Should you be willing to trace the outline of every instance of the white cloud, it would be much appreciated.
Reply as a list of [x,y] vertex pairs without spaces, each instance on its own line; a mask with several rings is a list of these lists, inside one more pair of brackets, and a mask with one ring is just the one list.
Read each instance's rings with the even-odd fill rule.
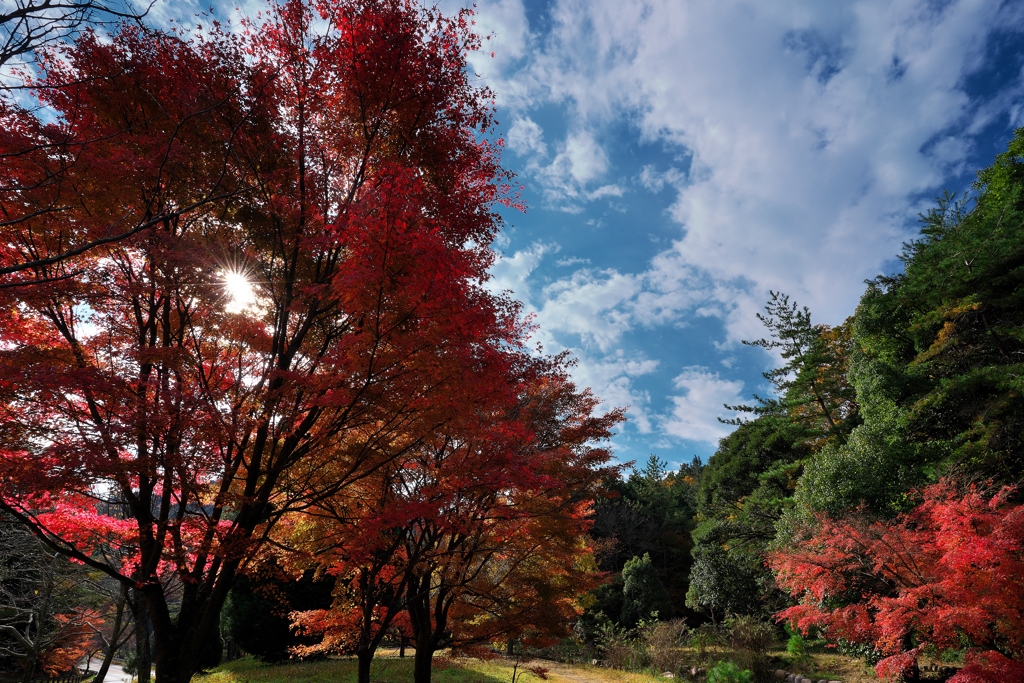
[[566,166],[565,171],[578,183],[583,185],[604,174],[608,166],[607,156],[590,131],[581,131],[570,134],[567,138],[562,150],[556,159],[556,163],[560,162]]
[[632,325],[631,315],[621,306],[635,297],[641,286],[636,278],[613,270],[600,270],[582,269],[573,273],[570,277],[557,280],[543,288],[545,301],[538,313],[538,321],[545,330],[579,335],[585,344],[593,344],[603,351],[608,351]]
[[548,201],[571,213],[576,213],[580,211],[579,201],[592,201],[604,198],[621,196],[624,190],[615,184],[605,184],[593,190],[586,189],[592,182],[605,176],[609,167],[609,160],[603,148],[597,141],[592,131],[579,130],[569,133],[560,146],[555,158],[544,167],[534,162],[527,167],[537,175],[541,183],[541,190]]
[[650,405],[651,398],[648,392],[636,389],[634,385],[635,379],[655,372],[661,364],[657,361],[636,355],[628,356],[621,351],[603,356],[593,357],[583,349],[574,349],[579,360],[577,370],[574,374],[576,381],[582,386],[590,386],[603,401],[602,409],[606,410],[617,407],[628,407],[627,413],[629,424],[642,434],[649,434],[654,430],[654,420],[650,413]]
[[[664,260],[704,271],[752,301],[724,307],[712,298],[707,309],[725,315],[731,325],[747,325],[732,312],[755,310],[771,288],[786,291],[826,321],[837,322],[854,310],[864,278],[873,276],[897,252],[915,218],[920,193],[941,192],[945,178],[962,170],[972,149],[971,132],[1003,112],[1018,113],[1024,82],[992,103],[972,103],[964,90],[964,77],[983,62],[986,40],[994,29],[1021,30],[1022,12],[1011,4],[979,0],[863,0],[847,3],[795,0],[785,3],[753,3],[745,0],[558,0],[550,11],[554,29],[515,80],[530,93],[519,104],[571,103],[574,129],[549,166],[536,169],[552,202],[565,201],[570,208],[587,198],[586,185],[613,172],[597,131],[624,118],[638,125],[645,139],[672,144],[693,156],[688,178],[646,167],[638,180],[653,193],[669,186],[679,189],[672,213],[684,231]],[[734,340],[745,333],[730,326]]]
[[671,168],[660,173],[653,165],[648,164],[643,167],[637,179],[643,187],[654,193],[659,193],[667,186],[671,186],[679,189],[686,179],[686,174],[676,168]]
[[518,69],[523,59],[531,53],[533,40],[522,0],[446,0],[439,5],[447,15],[453,15],[460,7],[475,6],[474,30],[484,39],[480,50],[468,55],[470,71],[478,77],[480,84],[492,88],[497,104],[502,108],[517,103],[526,103],[530,97],[528,84],[519,79],[506,77]]
[[559,250],[558,245],[539,242],[531,244],[527,249],[517,251],[511,256],[499,256],[490,271],[491,279],[487,282],[488,289],[494,292],[510,291],[514,293],[518,299],[529,305],[531,290],[528,281],[529,276],[538,266],[546,254],[555,253]]
[[543,157],[547,155],[547,147],[543,140],[543,131],[539,125],[529,117],[516,117],[513,122],[507,134],[508,147],[519,156],[525,156],[533,154]]
[[[745,339],[761,336],[763,331],[753,312],[760,312],[760,304],[747,294],[741,283],[715,282],[699,269],[684,262],[676,251],[663,252],[653,259],[648,269],[638,274],[625,273],[617,269],[584,267],[546,282],[542,287],[531,286],[531,276],[539,269],[544,258],[560,250],[559,245],[536,242],[526,248],[498,259],[491,272],[492,276],[489,286],[493,291],[511,290],[537,318],[537,322],[545,333],[563,333],[577,335],[583,344],[606,353],[619,343],[624,334],[637,328],[667,325],[682,326],[684,317],[718,317],[746,333]],[[577,257],[565,257],[554,262],[559,267],[578,265],[589,266],[591,260]],[[753,324],[744,324],[733,318],[748,319]]]
[[661,428],[666,434],[683,439],[714,444],[732,431],[731,427],[718,421],[719,417],[723,418],[732,417],[734,413],[724,408],[724,404],[735,405],[745,402],[742,396],[743,382],[721,379],[718,374],[699,366],[691,366],[684,369],[674,380],[675,387],[686,393],[671,397],[673,406],[670,413],[663,418]]
[[587,199],[592,201],[609,197],[620,197],[626,192],[623,188],[617,185],[603,185],[595,190],[587,193]]
[[[602,399],[602,410],[626,406],[629,423],[626,428],[644,434],[652,433],[655,425],[650,406],[651,394],[636,387],[636,380],[654,372],[661,363],[638,353],[626,354],[622,349],[611,349],[632,326],[629,308],[641,289],[642,281],[611,270],[580,269],[539,289],[530,287],[529,281],[546,257],[559,251],[558,245],[536,242],[510,256],[499,257],[492,269],[488,286],[494,291],[511,290],[524,303],[525,313],[534,316],[538,326],[534,338],[548,354],[569,350],[578,361],[573,374],[578,385],[589,387]],[[567,266],[589,263],[587,259],[565,258],[557,260],[556,265]],[[570,346],[561,341],[564,334],[578,335],[582,346]]]

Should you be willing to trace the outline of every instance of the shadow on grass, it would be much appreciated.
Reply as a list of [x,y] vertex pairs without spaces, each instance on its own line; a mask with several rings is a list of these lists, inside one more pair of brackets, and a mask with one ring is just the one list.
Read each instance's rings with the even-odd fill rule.
[[[276,664],[266,664],[248,658],[224,664],[212,672],[193,678],[192,683],[356,683],[357,665],[355,659],[344,659]],[[511,679],[511,668],[499,663],[471,661],[451,663],[440,662],[435,666],[432,677],[432,683],[508,683]],[[379,657],[374,660],[371,672],[371,682],[376,683],[413,683],[413,662],[411,658],[399,658]],[[531,683],[541,680],[528,673],[516,678],[524,683]]]

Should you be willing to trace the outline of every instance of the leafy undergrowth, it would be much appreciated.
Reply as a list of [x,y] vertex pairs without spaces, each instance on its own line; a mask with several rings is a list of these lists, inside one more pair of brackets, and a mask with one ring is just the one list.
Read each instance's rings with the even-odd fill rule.
[[[624,671],[582,664],[564,664],[544,661],[539,663],[548,669],[548,680],[554,683],[624,683],[659,683],[668,680],[648,673]],[[530,664],[536,664],[536,660]]]
[[[356,683],[356,661],[352,659],[338,659],[278,664],[264,664],[247,658],[224,664],[211,673],[194,677],[192,683]],[[792,658],[780,649],[769,653],[774,667],[801,674],[815,680],[838,680],[844,683],[879,683],[871,667],[854,658],[834,653],[809,653],[801,658]],[[632,672],[580,664],[564,664],[537,660],[519,665],[516,680],[522,683],[539,683],[543,680],[528,668],[539,665],[547,669],[547,680],[551,683],[660,683],[667,680],[649,673]],[[443,657],[436,663],[432,679],[434,683],[510,683],[514,663],[503,659],[485,661],[474,659],[449,660]],[[373,683],[413,683],[413,658],[384,657],[375,658],[371,676]],[[724,648],[711,654],[713,660],[731,658]],[[676,680],[691,680],[685,674]]]

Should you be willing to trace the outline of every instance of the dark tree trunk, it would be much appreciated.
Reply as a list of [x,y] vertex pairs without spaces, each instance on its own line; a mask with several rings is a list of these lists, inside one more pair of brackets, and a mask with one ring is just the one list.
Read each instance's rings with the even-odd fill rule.
[[[189,683],[194,675],[200,671],[204,653],[208,647],[210,639],[217,637],[216,629],[209,623],[212,619],[210,614],[205,615],[202,621],[195,619],[183,619],[184,614],[180,614],[177,623],[159,626],[154,622],[154,646],[156,676],[155,683]],[[219,608],[215,612],[219,617]]]
[[137,683],[150,683],[152,663],[150,639],[150,622],[146,602],[141,593],[133,589],[134,598],[133,607],[133,614],[135,621],[135,639],[137,670]]
[[156,683],[189,683],[192,674],[182,677],[183,671],[195,667],[196,662],[191,665],[179,660],[186,655],[176,634],[171,635],[163,631],[154,624],[154,659]]
[[432,659],[434,652],[429,631],[416,638],[414,660],[414,683],[430,683],[432,674]]
[[229,561],[222,565],[211,585],[201,586],[185,584],[177,616],[173,618],[162,586],[159,582],[143,585],[142,592],[153,628],[154,656],[156,672],[155,683],[190,683],[192,676],[199,672],[203,664],[204,654],[208,651],[211,639],[218,638],[219,619],[228,591],[238,569],[238,561]]
[[447,633],[447,615],[450,603],[446,598],[447,592],[442,589],[432,589],[431,577],[429,573],[410,582],[406,606],[412,625],[415,649],[414,670],[414,683],[430,683],[432,672],[432,659],[435,652],[443,647],[448,647],[451,643]]
[[370,671],[374,653],[369,651],[362,650],[357,653],[358,668],[357,677],[358,683],[370,683]]
[[407,589],[408,597],[406,605],[412,626],[415,651],[414,656],[414,683],[430,683],[432,672],[432,659],[436,646],[431,615],[430,583],[431,578],[429,574],[418,577],[410,581]]

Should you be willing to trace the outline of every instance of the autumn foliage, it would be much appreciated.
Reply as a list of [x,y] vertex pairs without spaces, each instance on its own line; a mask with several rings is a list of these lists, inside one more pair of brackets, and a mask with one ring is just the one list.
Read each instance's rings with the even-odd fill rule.
[[[235,36],[210,26],[201,39],[131,27],[105,38],[91,33],[43,55],[32,107],[5,99],[0,108],[0,202],[5,218],[0,225],[0,325],[0,507],[61,552],[143,594],[153,625],[158,681],[189,681],[234,579],[255,560],[277,524],[301,512],[385,508],[386,516],[349,515],[361,525],[337,536],[351,567],[378,556],[402,567],[401,544],[388,555],[396,530],[418,531],[409,520],[435,520],[449,540],[468,532],[495,547],[519,531],[491,531],[513,505],[502,497],[514,489],[523,505],[561,487],[558,461],[578,453],[585,482],[551,498],[555,507],[581,517],[590,481],[606,455],[588,459],[583,443],[606,436],[606,426],[580,431],[593,402],[585,397],[554,433],[517,417],[518,405],[534,388],[517,303],[485,289],[500,205],[519,206],[492,133],[491,94],[467,81],[466,54],[478,46],[468,11],[447,18],[407,0],[333,0],[277,4]],[[251,301],[239,305],[223,287],[227,275],[251,284]],[[457,556],[435,544],[426,544],[433,558]],[[513,467],[512,452],[527,458]]]
[[479,391],[428,438],[364,480],[319,503],[278,529],[281,539],[337,578],[333,609],[294,614],[298,626],[305,633],[323,635],[320,645],[299,649],[299,654],[318,652],[356,653],[360,660],[360,681],[369,679],[369,659],[388,632],[399,632],[416,644],[416,681],[428,681],[432,654],[443,647],[466,648],[508,638],[542,639],[567,635],[568,623],[579,612],[578,595],[599,581],[586,535],[590,525],[590,502],[602,480],[615,470],[607,465],[609,453],[596,445],[622,417],[620,411],[594,415],[597,401],[586,392],[578,391],[567,378],[562,359],[548,361],[505,349],[503,368],[495,367]]
[[953,481],[946,480],[923,489],[918,506],[892,520],[871,519],[864,511],[837,519],[818,515],[815,526],[789,548],[775,553],[769,560],[781,586],[801,602],[777,615],[805,632],[818,628],[830,639],[873,645],[884,657],[875,668],[881,677],[897,677],[914,667],[917,654],[924,646],[935,646],[941,650],[970,644],[965,666],[951,681],[1024,681],[1024,583],[1024,506],[1014,502],[1015,489],[1004,488],[991,492],[979,486],[957,487]]

